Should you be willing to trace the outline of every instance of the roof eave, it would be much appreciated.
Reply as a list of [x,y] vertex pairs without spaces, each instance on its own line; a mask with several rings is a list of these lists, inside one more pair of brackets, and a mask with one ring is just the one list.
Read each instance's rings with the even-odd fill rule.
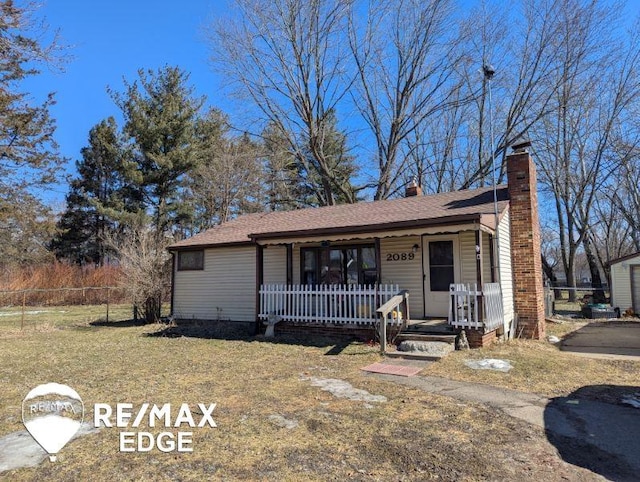
[[611,260],[610,260],[608,264],[611,265],[626,261],[634,258],[640,256],[640,252],[636,252],[638,253],[635,253],[624,256]]
[[186,251],[190,251],[206,249],[213,248],[234,247],[249,246],[255,246],[256,243],[251,240],[245,241],[236,241],[221,243],[204,243],[200,244],[178,245],[179,246],[173,245],[166,248],[169,252]]
[[441,226],[464,223],[476,223],[480,222],[482,214],[478,213],[474,214],[456,215],[438,218],[421,219],[386,223],[351,226],[297,230],[292,230],[276,232],[260,233],[253,233],[248,236],[255,242],[262,240],[281,238],[316,237],[320,237],[324,235],[347,234],[357,234],[407,228]]

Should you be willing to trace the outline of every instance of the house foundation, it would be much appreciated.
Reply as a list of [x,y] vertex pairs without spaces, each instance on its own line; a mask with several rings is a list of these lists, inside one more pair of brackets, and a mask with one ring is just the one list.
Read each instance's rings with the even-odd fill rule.
[[494,330],[487,332],[480,330],[471,328],[464,329],[470,348],[479,348],[486,347],[494,343],[498,338],[498,330]]
[[368,342],[376,339],[376,333],[374,327],[367,327],[351,325],[345,325],[313,323],[296,323],[285,321],[275,324],[275,336],[284,334],[302,337],[312,339],[322,336],[331,337],[345,337],[364,342]]

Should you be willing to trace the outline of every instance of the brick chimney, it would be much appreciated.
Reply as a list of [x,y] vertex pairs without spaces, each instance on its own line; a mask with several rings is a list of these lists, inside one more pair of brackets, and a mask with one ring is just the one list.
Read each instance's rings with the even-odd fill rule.
[[523,142],[513,146],[514,152],[507,156],[507,173],[510,204],[510,225],[512,268],[515,312],[518,318],[518,333],[523,329],[522,333],[525,338],[544,339],[545,333],[544,298],[541,255],[541,242],[537,196],[536,168],[528,151],[531,142]]
[[423,193],[421,187],[419,186],[414,178],[410,185],[407,186],[405,192],[405,197],[421,196]]

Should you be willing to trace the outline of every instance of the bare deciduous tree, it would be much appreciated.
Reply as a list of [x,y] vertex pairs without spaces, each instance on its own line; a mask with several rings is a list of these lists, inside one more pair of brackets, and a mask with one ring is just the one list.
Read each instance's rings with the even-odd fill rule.
[[[350,202],[355,202],[354,190],[340,181],[336,168],[336,160],[328,149],[327,140],[331,127],[331,116],[335,116],[350,84],[347,76],[344,53],[340,36],[345,26],[347,1],[341,0],[274,0],[270,2],[255,0],[234,0],[241,16],[236,20],[227,19],[217,25],[212,38],[217,64],[228,79],[237,83],[241,95],[249,99],[271,126],[286,140],[300,162],[317,173],[319,186],[323,193],[322,198],[327,205],[335,205],[337,196],[341,196]],[[308,164],[307,157],[310,153],[314,162]]]
[[[475,111],[469,112],[472,123],[469,129],[470,140],[475,148],[475,155],[467,161],[473,166],[461,188],[467,188],[484,183],[486,178],[493,178],[493,155],[497,160],[495,174],[498,182],[503,182],[505,174],[505,161],[508,149],[516,140],[526,137],[531,130],[557,108],[556,92],[561,82],[559,74],[563,67],[563,54],[568,33],[564,30],[570,22],[576,30],[590,27],[577,13],[570,18],[566,18],[580,2],[576,1],[522,0],[515,10],[505,3],[493,4],[490,9],[484,4],[469,14],[465,27],[469,40],[464,46],[466,52],[473,60],[463,72],[467,89],[474,94]],[[484,64],[493,64],[496,74],[489,86],[489,80],[478,71]],[[493,114],[495,139],[493,143],[488,140],[490,115]],[[493,106],[488,105],[489,87],[493,92]],[[489,113],[489,106],[495,112]]]
[[349,14],[349,43],[356,72],[356,80],[352,94],[354,102],[374,141],[375,149],[372,155],[376,164],[375,199],[385,199],[392,195],[405,166],[402,150],[402,145],[414,140],[413,133],[423,132],[420,128],[426,120],[439,115],[449,107],[458,105],[461,101],[456,84],[460,79],[455,74],[461,56],[457,48],[458,42],[452,2],[445,0],[400,0],[370,3],[366,9],[358,2],[353,2]]
[[[556,96],[557,109],[541,123],[536,135],[541,179],[553,195],[557,219],[563,267],[569,287],[576,287],[575,260],[581,246],[586,251],[593,282],[598,283],[599,271],[592,248],[591,227],[594,207],[598,194],[606,186],[610,176],[619,165],[611,155],[615,132],[626,122],[630,106],[639,99],[637,72],[640,65],[639,46],[636,41],[623,45],[612,36],[609,27],[616,20],[609,8],[595,1],[581,6],[569,1],[562,3],[566,7],[560,12],[564,28],[561,40],[563,56],[559,61],[558,79],[550,79],[558,84]],[[575,293],[571,292],[571,300],[575,299]]]
[[222,138],[218,143],[209,144],[205,152],[205,158],[191,175],[191,195],[196,208],[196,214],[199,229],[206,229],[214,225],[223,223],[240,214],[263,210],[263,188],[264,174],[260,159],[259,147],[245,136],[237,139]]
[[629,227],[629,240],[631,241],[636,252],[640,252],[640,184],[638,181],[640,178],[640,146],[636,146],[630,154],[624,158],[617,177],[619,182],[610,189],[610,200]]
[[167,287],[170,282],[171,265],[170,261],[171,257],[166,249],[173,239],[165,237],[159,237],[155,231],[141,224],[119,235],[108,235],[106,242],[117,254],[122,274],[120,281],[121,286],[126,290],[133,302],[135,316],[137,316],[138,310],[142,310],[144,318],[147,323],[154,323],[160,321],[162,301]]

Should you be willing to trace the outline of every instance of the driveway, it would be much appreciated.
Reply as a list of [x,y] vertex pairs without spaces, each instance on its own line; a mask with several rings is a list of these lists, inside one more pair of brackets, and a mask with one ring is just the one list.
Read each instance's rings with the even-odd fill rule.
[[[618,482],[636,482],[640,473],[640,436],[640,409],[625,405],[605,403],[583,398],[590,392],[604,387],[588,386],[575,391],[568,396],[549,399],[543,396],[477,383],[456,381],[437,377],[421,376],[407,377],[387,374],[369,373],[370,376],[460,400],[480,403],[500,409],[511,416],[543,428],[550,443],[554,445],[562,459],[571,464],[585,468],[610,480]],[[608,391],[623,388],[628,391],[630,387],[607,386]]]
[[561,343],[560,350],[592,357],[624,359],[640,359],[640,322],[610,321],[612,322],[592,322],[568,335]]

